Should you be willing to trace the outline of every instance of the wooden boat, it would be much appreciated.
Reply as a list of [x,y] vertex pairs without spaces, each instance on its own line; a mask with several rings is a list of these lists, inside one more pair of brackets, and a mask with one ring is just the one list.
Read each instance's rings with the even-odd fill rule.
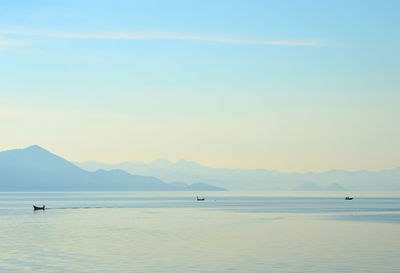
[[353,197],[350,197],[348,196],[343,199],[347,200],[353,200]]
[[41,207],[33,205],[33,210],[45,210],[45,205],[42,205]]
[[197,201],[205,201],[205,199],[206,198],[202,197],[197,196]]

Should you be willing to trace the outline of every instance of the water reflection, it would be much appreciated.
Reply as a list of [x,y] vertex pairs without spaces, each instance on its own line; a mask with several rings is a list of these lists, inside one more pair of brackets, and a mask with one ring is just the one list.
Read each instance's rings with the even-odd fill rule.
[[[349,203],[333,196],[306,197],[302,196],[238,195],[224,193],[220,196],[214,195],[215,201],[197,202],[190,196],[163,193],[159,199],[155,194],[123,193],[86,193],[76,195],[72,193],[48,193],[39,195],[27,193],[0,199],[2,206],[0,210],[0,272],[298,272],[393,272],[400,265],[397,256],[400,250],[400,243],[398,239],[398,220],[399,200],[395,198],[360,198]],[[32,211],[31,206],[34,198],[50,207],[45,211]],[[395,220],[386,222],[385,217]]]

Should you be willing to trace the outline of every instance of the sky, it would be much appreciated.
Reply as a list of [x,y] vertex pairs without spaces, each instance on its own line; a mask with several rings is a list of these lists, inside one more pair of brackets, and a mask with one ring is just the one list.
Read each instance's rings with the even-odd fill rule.
[[76,161],[96,160],[104,162],[147,161],[164,158],[174,161],[185,159],[216,167],[261,168],[291,172],[323,171],[333,169],[357,170],[361,169],[376,170],[400,167],[400,16],[400,1],[282,0],[238,0],[126,1],[76,0],[62,1],[0,0],[0,151],[37,144],[69,160]]

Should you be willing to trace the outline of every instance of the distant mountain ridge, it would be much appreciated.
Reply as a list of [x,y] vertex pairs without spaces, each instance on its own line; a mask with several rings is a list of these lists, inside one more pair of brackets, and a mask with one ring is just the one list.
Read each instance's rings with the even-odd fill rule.
[[164,159],[160,159],[149,163],[139,162],[126,162],[115,164],[100,163],[95,161],[83,162],[76,162],[74,163],[86,170],[107,169],[119,168],[131,173],[146,175],[151,175],[168,182],[180,181],[193,182],[200,181],[232,190],[298,190],[306,183],[312,183],[320,190],[400,190],[400,168],[378,171],[356,171],[334,170],[318,173],[286,173],[263,169],[254,169],[216,168],[204,166],[198,163],[182,160],[174,163]]
[[306,182],[294,188],[294,190],[301,191],[342,191],[346,189],[342,187],[342,186],[336,183],[329,184],[328,186],[324,187],[319,186],[314,183],[315,182]]
[[68,161],[36,145],[22,149],[17,149],[0,152],[0,191],[87,191],[110,190],[134,190],[149,191],[194,190],[224,190],[224,189],[205,184],[197,184],[188,185],[184,183],[177,184],[168,184],[157,178],[150,176],[135,175],[122,170],[97,170],[93,172],[82,169]]

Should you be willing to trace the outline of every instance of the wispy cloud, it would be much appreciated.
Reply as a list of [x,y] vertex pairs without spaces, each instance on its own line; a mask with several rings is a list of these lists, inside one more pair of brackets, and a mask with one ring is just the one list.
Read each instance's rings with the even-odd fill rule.
[[0,37],[0,51],[2,50],[6,50],[12,48],[22,46],[26,44],[26,41],[21,40],[13,39],[8,38]]
[[6,100],[0,100],[0,105],[2,105],[0,112],[0,121],[56,121],[67,120],[92,121],[96,120],[117,122],[115,121],[124,121],[128,120],[132,117],[127,114],[118,113],[102,112],[93,112],[71,111],[56,110],[25,106],[24,108],[15,106],[11,107],[3,106]]
[[247,39],[233,38],[214,36],[209,36],[186,34],[151,33],[114,32],[100,33],[90,32],[92,33],[64,32],[53,32],[31,31],[0,31],[1,34],[24,36],[43,37],[59,39],[86,39],[109,40],[172,40],[195,41],[204,41],[220,43],[238,44],[257,45],[293,46],[323,46],[324,44],[319,41],[303,41],[281,40],[263,40]]

